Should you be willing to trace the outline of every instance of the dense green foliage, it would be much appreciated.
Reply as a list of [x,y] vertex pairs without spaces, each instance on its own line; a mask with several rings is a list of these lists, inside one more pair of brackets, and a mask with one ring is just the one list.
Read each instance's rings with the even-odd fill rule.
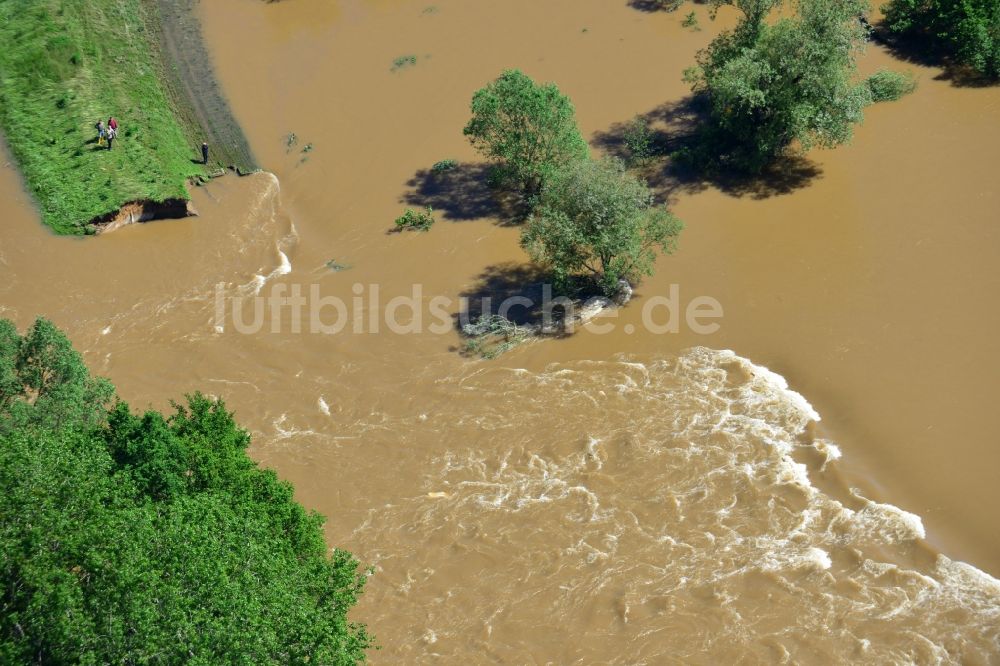
[[[187,197],[185,179],[202,173],[202,167],[191,162],[193,145],[177,120],[172,103],[161,82],[161,64],[150,38],[148,7],[142,0],[1,0],[0,15],[0,125],[30,189],[40,205],[43,221],[59,233],[84,233],[86,222],[119,208],[125,202],[141,199],[162,200]],[[121,122],[113,151],[97,149],[95,124],[113,115]]]
[[576,124],[574,106],[553,83],[540,85],[518,70],[507,70],[500,77],[475,93],[471,105],[472,117],[463,132],[485,156],[500,162],[500,174],[503,179],[521,186],[528,193],[537,193],[555,170],[571,162],[584,159],[588,156],[588,147]]
[[683,224],[664,208],[655,206],[652,195],[646,183],[627,173],[619,160],[608,159],[603,161],[586,160],[573,163],[554,173],[539,197],[534,212],[522,234],[522,244],[534,260],[551,270],[557,283],[566,284],[576,276],[585,276],[594,280],[608,294],[614,293],[619,279],[634,279],[639,276],[652,274],[657,249],[666,253],[672,252]]
[[698,57],[698,66],[685,73],[695,92],[703,95],[709,106],[709,118],[694,157],[699,161],[709,161],[755,173],[791,148],[830,147],[845,143],[852,137],[854,125],[862,120],[864,107],[872,101],[869,85],[856,79],[856,56],[867,40],[867,28],[859,19],[867,10],[867,0],[798,0],[794,15],[767,20],[780,0],[732,0],[715,4],[733,4],[743,12],[737,28],[722,33]]
[[293,500],[291,486],[256,465],[245,453],[250,437],[236,425],[223,403],[196,393],[167,417],[153,410],[137,416],[115,399],[111,384],[91,377],[65,337],[43,319],[21,338],[9,321],[0,319],[0,586],[0,663],[171,664],[357,663],[371,642],[363,627],[349,623],[346,616],[360,594],[364,578],[350,554],[338,550],[329,558],[317,514],[307,512]]
[[891,0],[883,7],[885,23],[892,32],[912,37],[928,38],[947,54],[983,75],[995,78],[1000,77],[1000,0]]

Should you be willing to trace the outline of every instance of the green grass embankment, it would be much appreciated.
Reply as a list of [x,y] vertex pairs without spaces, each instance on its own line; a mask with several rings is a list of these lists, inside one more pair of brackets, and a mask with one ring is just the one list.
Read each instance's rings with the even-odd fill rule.
[[[113,212],[127,202],[187,199],[186,181],[206,174],[206,168],[196,162],[202,137],[213,136],[206,128],[216,121],[214,117],[196,117],[184,109],[191,106],[173,73],[177,70],[163,44],[158,6],[162,0],[0,0],[0,127],[33,195],[38,202],[43,221],[59,234],[86,234],[90,221]],[[97,147],[95,123],[112,115],[119,121],[119,136],[110,152]],[[214,82],[207,62],[201,77]],[[217,115],[230,118],[225,107]]]

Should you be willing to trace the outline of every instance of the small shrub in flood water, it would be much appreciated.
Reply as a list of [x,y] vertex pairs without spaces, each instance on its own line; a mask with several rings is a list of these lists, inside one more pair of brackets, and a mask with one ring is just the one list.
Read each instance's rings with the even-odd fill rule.
[[431,173],[437,174],[453,170],[459,165],[455,159],[446,159],[436,162],[431,168]]
[[689,28],[697,31],[701,29],[700,28],[697,17],[696,12],[692,11],[685,16],[681,23],[682,27]]
[[396,71],[407,67],[416,65],[417,59],[415,55],[398,56],[393,62],[393,65],[390,71]]
[[654,151],[653,142],[653,134],[645,120],[638,116],[626,125],[623,135],[623,140],[629,154],[629,163],[634,164],[643,163],[653,156]]
[[417,211],[407,208],[403,215],[395,220],[396,230],[401,231],[408,229],[426,231],[430,229],[435,222],[433,215],[433,209],[429,206],[423,211]]
[[873,102],[895,101],[912,92],[916,87],[916,81],[912,75],[886,70],[881,70],[869,77],[867,83],[870,90]]

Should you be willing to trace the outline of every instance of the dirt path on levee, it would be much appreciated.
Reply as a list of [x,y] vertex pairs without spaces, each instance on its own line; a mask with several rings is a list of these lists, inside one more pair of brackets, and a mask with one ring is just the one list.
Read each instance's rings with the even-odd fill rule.
[[211,58],[204,44],[200,26],[195,13],[197,0],[146,0],[147,6],[158,15],[160,21],[153,21],[165,65],[165,79],[193,144],[195,157],[200,155],[201,142],[206,141],[210,146],[209,164],[232,169],[243,175],[259,169],[245,135],[235,119],[214,75]]

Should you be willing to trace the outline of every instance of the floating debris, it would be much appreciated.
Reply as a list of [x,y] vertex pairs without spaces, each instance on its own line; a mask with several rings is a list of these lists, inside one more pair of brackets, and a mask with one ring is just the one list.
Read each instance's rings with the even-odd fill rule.
[[330,259],[332,260],[327,261],[325,265],[327,268],[335,272],[341,272],[349,269],[353,267],[348,264],[340,263],[334,259]]

